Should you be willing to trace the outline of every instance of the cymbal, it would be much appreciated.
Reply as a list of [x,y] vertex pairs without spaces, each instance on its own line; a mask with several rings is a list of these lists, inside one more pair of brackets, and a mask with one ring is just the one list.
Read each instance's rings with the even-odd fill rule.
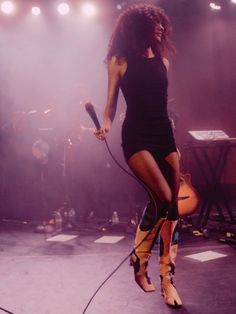
[[27,112],[26,114],[29,115],[33,115],[38,114],[42,116],[45,115],[47,115],[54,111],[56,108],[54,105],[53,107],[51,107],[47,109],[43,110],[39,110],[33,109]]

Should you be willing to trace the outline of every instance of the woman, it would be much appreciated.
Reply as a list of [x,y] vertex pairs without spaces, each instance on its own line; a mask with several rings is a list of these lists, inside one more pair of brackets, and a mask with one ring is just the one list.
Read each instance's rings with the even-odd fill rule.
[[160,230],[160,265],[161,291],[166,303],[171,306],[178,307],[182,305],[181,300],[173,283],[174,270],[177,251],[177,236],[178,214],[177,199],[180,179],[179,168],[179,161],[171,124],[167,111],[167,89],[168,85],[167,74],[169,63],[166,57],[168,52],[175,51],[168,39],[171,31],[169,20],[162,9],[153,5],[140,4],[131,6],[122,13],[119,17],[111,37],[107,56],[108,70],[108,91],[102,128],[95,132],[98,139],[105,139],[111,128],[116,111],[119,89],[122,90],[127,105],[126,116],[122,126],[122,144],[124,155],[130,168],[134,173],[150,190],[150,200],[145,209],[136,233],[134,250],[130,260],[134,268],[135,281],[146,293],[156,290],[147,273],[147,267],[153,245]]

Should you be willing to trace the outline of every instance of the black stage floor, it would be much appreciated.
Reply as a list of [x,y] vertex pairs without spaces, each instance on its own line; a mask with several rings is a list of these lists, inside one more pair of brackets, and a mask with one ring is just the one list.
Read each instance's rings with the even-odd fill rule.
[[[49,234],[35,233],[32,225],[1,222],[0,227],[0,307],[6,309],[15,314],[82,314],[90,298],[99,286],[132,250],[134,232],[133,228],[124,228],[125,224],[115,228],[109,228],[105,231],[101,231],[97,223],[77,227],[62,233],[71,236],[76,236],[72,239],[62,242],[66,238],[59,234],[61,241],[48,241],[55,239]],[[233,247],[219,242],[218,238],[223,235],[226,229],[231,227],[215,222],[216,228],[208,229],[204,236],[195,236],[190,228],[182,229],[177,264],[175,282],[184,304],[181,309],[175,310],[166,306],[160,294],[160,283],[157,263],[158,257],[158,247],[155,248],[150,263],[149,272],[157,288],[153,293],[144,293],[135,283],[133,279],[133,271],[127,260],[104,285],[95,297],[85,313],[91,314],[165,314],[177,312],[181,314],[236,314],[236,251]],[[221,254],[207,261],[200,261],[187,256],[203,252],[203,257]],[[99,243],[93,242],[107,235],[106,240],[114,240],[116,236],[123,238],[116,243]],[[4,313],[1,309],[0,313]]]

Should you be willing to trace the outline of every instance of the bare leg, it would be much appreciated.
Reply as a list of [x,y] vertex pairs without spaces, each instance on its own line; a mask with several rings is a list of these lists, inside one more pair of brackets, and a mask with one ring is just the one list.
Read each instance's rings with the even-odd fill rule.
[[[153,193],[153,198],[154,196],[159,203],[171,203],[172,199],[172,192],[170,187],[159,165],[150,152],[144,150],[134,154],[129,160],[128,163],[130,167],[137,177],[143,181],[149,188]],[[167,171],[167,166],[169,162],[163,162],[163,167],[166,173]],[[171,158],[166,157],[169,159]]]
[[[144,291],[153,291],[154,287],[147,274],[147,269],[148,261],[151,255],[151,250],[158,233],[161,227],[161,239],[160,270],[162,282],[162,293],[167,304],[173,306],[178,306],[183,305],[179,297],[173,282],[173,276],[176,256],[177,254],[177,244],[173,245],[173,237],[178,221],[178,210],[177,203],[180,178],[179,169],[179,158],[176,152],[171,153],[163,159],[156,160],[149,151],[140,151],[132,156],[129,161],[129,165],[132,170],[149,188],[152,192],[152,196],[157,200],[155,205],[151,198],[149,207],[146,208],[140,224],[137,229],[135,240],[135,246],[145,239],[139,247],[135,251],[132,257],[135,270],[135,279]],[[167,220],[161,218],[167,215]],[[156,216],[156,222],[154,220]],[[149,233],[146,238],[147,233]]]
[[[146,292],[154,291],[154,287],[147,273],[147,267],[153,245],[161,227],[165,220],[169,208],[172,202],[172,192],[168,181],[166,177],[171,179],[172,169],[167,161],[163,160],[158,163],[149,151],[140,151],[132,156],[129,161],[129,166],[139,179],[140,179],[147,185],[151,192],[152,196],[148,205],[145,210],[139,226],[138,226],[135,239],[135,246],[136,248],[131,258],[134,269],[136,282]],[[169,214],[173,214],[171,210]]]
[[161,291],[166,303],[171,306],[178,307],[182,305],[182,302],[174,285],[173,281],[175,270],[175,266],[176,258],[177,254],[179,233],[178,230],[179,225],[178,220],[178,214],[176,213],[177,207],[179,184],[180,181],[179,174],[178,158],[175,157],[177,156],[173,153],[167,156],[166,161],[170,166],[168,175],[166,175],[168,182],[172,192],[172,199],[171,208],[168,214],[168,219],[164,223],[161,229],[160,236],[160,267],[161,287]]

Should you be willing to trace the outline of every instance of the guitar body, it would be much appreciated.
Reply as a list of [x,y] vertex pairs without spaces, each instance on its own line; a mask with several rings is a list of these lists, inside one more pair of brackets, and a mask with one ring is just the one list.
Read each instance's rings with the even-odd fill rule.
[[179,213],[180,217],[183,217],[192,215],[196,210],[199,203],[199,199],[197,191],[194,188],[191,183],[191,175],[189,174],[182,174],[180,180],[180,185],[178,197],[178,203]]

